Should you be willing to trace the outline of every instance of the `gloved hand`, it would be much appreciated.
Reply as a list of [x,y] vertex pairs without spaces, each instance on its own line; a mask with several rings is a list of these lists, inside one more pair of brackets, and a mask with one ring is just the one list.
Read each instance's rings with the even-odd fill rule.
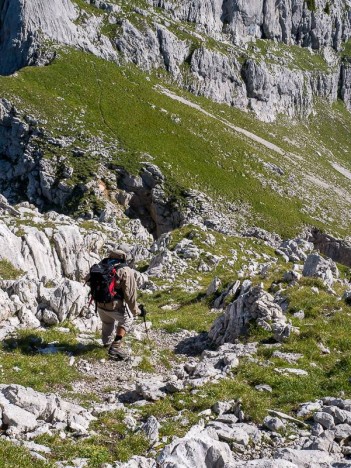
[[144,305],[142,304],[140,304],[139,307],[140,312],[139,316],[142,317],[146,317],[147,312]]

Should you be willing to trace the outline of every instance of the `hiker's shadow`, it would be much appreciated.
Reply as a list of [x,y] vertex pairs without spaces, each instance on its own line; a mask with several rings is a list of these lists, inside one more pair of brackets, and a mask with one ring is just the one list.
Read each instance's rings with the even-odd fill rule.
[[76,343],[74,344],[64,341],[49,342],[42,338],[34,334],[31,334],[24,337],[15,337],[5,338],[2,342],[3,349],[7,352],[18,350],[25,355],[48,355],[61,353],[76,356],[83,355],[97,349],[102,347],[96,343]]
[[189,337],[182,340],[176,345],[174,350],[175,354],[181,354],[194,357],[200,355],[205,350],[213,350],[217,348],[209,338],[207,332],[202,332],[195,336]]

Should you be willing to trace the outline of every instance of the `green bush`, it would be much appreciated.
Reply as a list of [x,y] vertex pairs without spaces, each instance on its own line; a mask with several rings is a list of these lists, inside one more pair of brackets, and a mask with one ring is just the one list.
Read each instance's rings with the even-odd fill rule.
[[316,11],[316,1],[314,0],[306,0],[307,8],[311,11]]

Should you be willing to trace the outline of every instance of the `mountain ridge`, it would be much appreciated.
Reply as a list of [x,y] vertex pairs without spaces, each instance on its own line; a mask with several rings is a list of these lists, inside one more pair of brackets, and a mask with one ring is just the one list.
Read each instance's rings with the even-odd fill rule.
[[[276,9],[272,2],[196,2],[189,6],[182,4],[174,6],[172,2],[140,2],[141,8],[128,2],[110,2],[56,0],[48,7],[39,0],[33,0],[27,4],[4,0],[1,11],[3,28],[0,40],[0,70],[2,74],[12,73],[25,65],[50,63],[55,54],[55,48],[50,41],[79,48],[119,64],[133,62],[146,71],[161,68],[166,69],[172,80],[191,92],[253,112],[260,120],[274,120],[280,112],[294,116],[307,117],[312,110],[314,97],[322,97],[333,103],[340,97],[350,108],[349,67],[344,55],[351,32],[349,3],[342,0],[333,3],[327,14],[324,0],[318,0],[310,10],[306,1],[297,0],[290,7],[284,2]],[[258,50],[254,43],[263,39],[268,48],[266,52]],[[301,62],[300,55],[305,63],[311,62],[307,70],[290,65]],[[232,14],[224,13],[231,8]],[[318,73],[318,67],[324,70]]]

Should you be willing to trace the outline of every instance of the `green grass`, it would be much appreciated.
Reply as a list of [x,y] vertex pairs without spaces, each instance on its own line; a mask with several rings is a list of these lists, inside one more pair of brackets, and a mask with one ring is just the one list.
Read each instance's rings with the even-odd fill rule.
[[241,56],[241,62],[247,57],[249,58],[253,57],[260,62],[264,56],[265,63],[270,64],[281,65],[283,60],[286,67],[292,70],[297,70],[308,71],[314,73],[322,73],[328,74],[333,71],[331,67],[329,67],[322,54],[318,51],[312,52],[308,48],[295,45],[287,45],[282,42],[277,43],[272,40],[263,39],[259,39],[249,44],[248,51],[243,52]]
[[345,58],[350,58],[351,56],[351,40],[348,40],[348,41],[344,43],[344,47],[342,53],[342,57]]
[[[57,389],[68,391],[73,391],[72,383],[79,378],[79,372],[75,367],[69,365],[70,355],[85,357],[83,359],[102,359],[106,353],[102,347],[94,344],[82,345],[77,342],[75,330],[71,327],[71,333],[58,332],[54,327],[45,332],[36,330],[22,330],[17,333],[17,337],[5,339],[0,350],[1,362],[3,371],[0,375],[0,383],[6,384],[12,383],[31,387],[38,391],[51,392]],[[52,354],[41,354],[40,350],[46,348],[48,343],[57,342],[58,353]]]
[[[194,174],[192,186],[206,192],[216,200],[223,199],[234,203],[240,208],[246,206],[251,209],[251,222],[270,230],[274,230],[285,236],[291,236],[300,230],[303,225],[320,223],[302,211],[304,203],[298,196],[282,195],[261,185],[255,174],[261,171],[262,163],[258,163],[257,156],[264,160],[278,157],[267,149],[226,128],[222,122],[210,118],[159,93],[154,87],[161,80],[151,74],[146,81],[144,74],[132,66],[123,68],[79,51],[59,51],[59,57],[50,67],[22,69],[16,76],[0,77],[0,89],[3,95],[47,122],[46,127],[53,135],[73,136],[77,145],[85,147],[91,135],[102,136],[106,143],[117,145],[111,156],[113,165],[122,165],[132,172],[137,172],[145,153],[149,153],[167,177],[169,191],[181,194],[183,189],[189,186],[189,174]],[[272,142],[271,130],[279,134],[279,144],[283,143],[281,136],[296,132],[281,124],[273,125],[258,123],[251,116],[185,93],[186,97],[214,111],[217,116],[228,114],[228,121],[254,131]],[[83,166],[80,158],[73,157],[69,148],[60,149],[74,169],[72,179],[66,181],[70,185],[88,181],[96,171],[98,164],[103,162],[99,155],[85,154]],[[74,212],[92,203],[97,212],[104,207],[100,200],[93,201],[93,193],[84,194],[76,189],[67,205]],[[51,145],[44,148],[44,158],[57,158],[59,150]],[[308,131],[300,125],[304,139]],[[283,184],[282,191],[288,180],[278,179]],[[349,137],[342,144],[349,145]],[[345,126],[348,117],[344,114]],[[174,116],[181,118],[176,123]]]
[[134,433],[128,429],[124,423],[124,411],[115,411],[101,414],[96,421],[91,424],[91,429],[98,431],[98,435],[81,440],[76,441],[69,438],[64,440],[60,439],[57,435],[53,436],[44,435],[37,438],[36,442],[51,446],[52,452],[49,457],[50,461],[61,460],[71,460],[78,457],[89,459],[88,468],[100,468],[102,463],[112,463],[117,460],[126,462],[134,455],[145,454],[150,445],[142,433]]
[[49,468],[51,465],[35,458],[31,456],[29,450],[23,448],[1,439],[0,442],[0,468],[20,468],[24,467],[43,468]]
[[316,11],[316,0],[306,0],[307,8],[311,11]]
[[15,268],[9,261],[5,260],[0,260],[0,279],[5,280],[14,280],[19,278],[24,272]]

